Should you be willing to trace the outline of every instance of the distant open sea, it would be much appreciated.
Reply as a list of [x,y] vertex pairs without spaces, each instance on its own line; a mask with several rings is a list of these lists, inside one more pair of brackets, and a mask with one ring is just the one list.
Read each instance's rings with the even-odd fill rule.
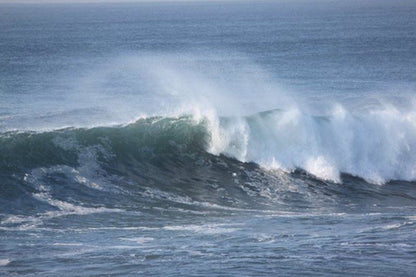
[[416,1],[388,0],[340,1],[311,1],[191,2],[88,4],[0,4],[0,276],[226,276],[416,276]]

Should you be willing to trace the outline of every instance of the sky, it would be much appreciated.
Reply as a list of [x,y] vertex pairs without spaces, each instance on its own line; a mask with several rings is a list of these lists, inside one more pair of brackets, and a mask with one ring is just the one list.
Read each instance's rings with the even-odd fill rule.
[[[54,3],[109,3],[138,2],[203,2],[201,1],[208,2],[213,2],[213,0],[0,0],[0,3]],[[224,1],[236,1],[234,0],[221,0]]]

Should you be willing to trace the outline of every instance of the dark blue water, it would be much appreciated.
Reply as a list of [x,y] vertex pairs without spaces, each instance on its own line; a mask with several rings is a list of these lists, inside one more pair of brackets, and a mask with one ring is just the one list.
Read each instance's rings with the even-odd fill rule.
[[344,1],[284,2],[255,2],[95,4],[0,5],[0,275],[57,276],[148,275],[205,276],[268,276],[319,275],[412,276],[416,270],[416,71],[416,4],[412,1]]

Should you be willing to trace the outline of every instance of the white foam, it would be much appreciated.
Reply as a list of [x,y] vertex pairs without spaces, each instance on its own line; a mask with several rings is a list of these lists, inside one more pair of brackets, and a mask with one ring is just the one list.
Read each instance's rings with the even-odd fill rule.
[[380,109],[357,113],[352,113],[337,104],[332,113],[326,117],[316,117],[302,112],[298,109],[271,112],[266,115],[260,114],[233,120],[228,119],[225,124],[211,124],[213,137],[209,150],[214,154],[225,154],[243,161],[254,161],[266,168],[291,171],[297,168],[301,168],[322,179],[339,182],[341,172],[361,177],[372,183],[379,184],[395,179],[411,181],[416,180],[416,112],[410,111],[400,111],[396,108],[388,106]]
[[404,226],[413,225],[413,222],[401,222],[403,223],[398,223],[385,225],[380,228],[386,230],[398,229]]
[[9,230],[13,230],[24,231],[36,228],[37,230],[39,225],[43,224],[43,221],[48,219],[70,215],[84,215],[96,213],[115,212],[121,212],[124,210],[112,208],[98,207],[87,207],[79,205],[75,205],[68,202],[63,201],[55,199],[47,192],[40,192],[38,193],[34,193],[33,196],[35,198],[57,208],[57,211],[50,211],[32,216],[13,215],[8,217],[2,221],[0,223],[1,226],[0,229]]
[[[156,231],[160,229],[161,228],[153,227],[142,227],[144,226],[137,227],[131,226],[129,227],[90,227],[86,229],[89,230],[135,230],[152,231]],[[86,230],[84,229],[76,229],[79,230]]]
[[54,243],[51,245],[58,246],[81,246],[84,244],[80,243]]
[[6,266],[12,261],[10,259],[0,259],[0,266]]
[[150,237],[136,237],[132,238],[120,238],[120,240],[129,241],[134,242],[140,244],[146,243],[154,240],[154,238]]
[[43,215],[47,215],[51,217],[61,216],[73,214],[79,215],[83,215],[95,213],[112,212],[120,212],[124,210],[111,208],[99,207],[95,208],[89,207],[79,206],[63,201],[52,198],[52,196],[47,193],[36,193],[32,195],[35,198],[59,209],[61,211],[55,211],[47,212]]
[[211,235],[226,233],[230,233],[239,230],[238,228],[231,227],[227,225],[221,224],[206,224],[202,225],[186,225],[164,226],[163,228],[164,230],[175,231],[187,231],[204,234]]

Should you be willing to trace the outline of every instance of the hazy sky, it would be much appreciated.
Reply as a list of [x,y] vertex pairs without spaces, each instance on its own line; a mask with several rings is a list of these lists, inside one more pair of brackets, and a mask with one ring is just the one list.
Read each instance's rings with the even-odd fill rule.
[[[221,1],[228,2],[257,2],[257,0],[0,0],[0,4],[3,3],[10,3],[8,4],[15,3],[116,3],[131,2],[129,3],[136,2],[223,2]],[[287,2],[285,3],[298,2],[310,3],[317,2],[347,2],[345,3],[351,2],[355,3],[364,2],[395,2],[393,1],[404,2],[399,0],[262,0],[260,1],[277,2]],[[406,1],[416,1],[414,0],[403,0]]]
[[[0,0],[0,3],[90,3],[95,2],[93,3],[108,2],[118,3],[127,2],[180,2],[193,1],[191,2],[198,1],[203,1],[210,2],[210,0]],[[227,1],[233,1],[231,0],[224,0]]]
[[[94,3],[107,2],[107,3],[111,2],[115,3],[132,2],[196,2],[196,1],[200,2],[202,1],[207,2],[211,2],[214,0],[0,0],[0,3]],[[237,1],[235,0],[220,0],[223,1]],[[217,1],[219,0],[215,0],[213,1]]]

